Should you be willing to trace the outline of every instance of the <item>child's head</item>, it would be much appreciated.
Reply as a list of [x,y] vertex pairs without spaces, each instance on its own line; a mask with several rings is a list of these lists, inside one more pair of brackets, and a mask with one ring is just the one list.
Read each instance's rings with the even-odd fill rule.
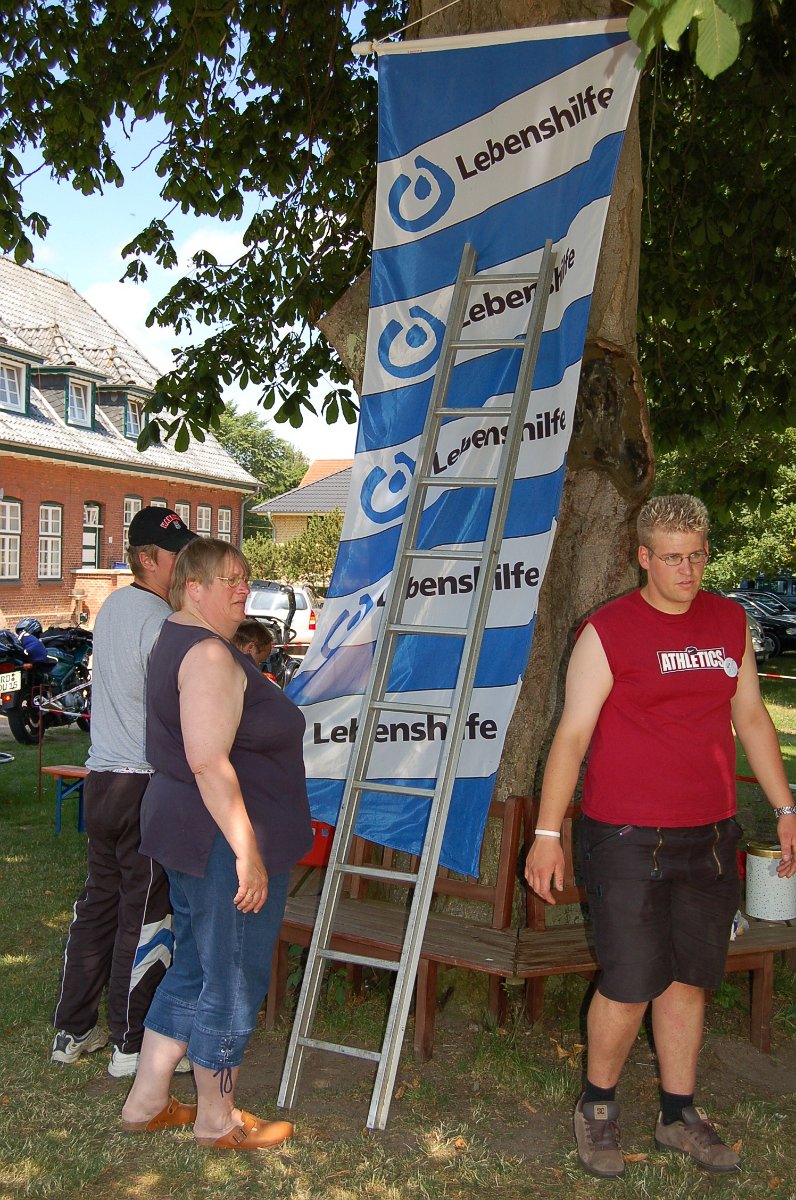
[[244,653],[248,654],[258,666],[262,666],[272,653],[274,640],[270,629],[254,618],[245,618],[239,625],[233,637],[233,643]]

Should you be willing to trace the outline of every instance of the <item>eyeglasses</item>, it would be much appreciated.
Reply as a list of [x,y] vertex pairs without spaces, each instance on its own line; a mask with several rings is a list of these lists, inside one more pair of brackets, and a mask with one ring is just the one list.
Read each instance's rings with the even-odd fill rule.
[[232,590],[236,589],[244,583],[248,585],[248,578],[242,574],[238,574],[231,576],[216,576],[215,578],[223,583]]
[[652,551],[650,547],[646,547],[650,555],[658,558],[670,567],[676,567],[680,566],[684,559],[688,560],[692,566],[701,566],[705,564],[709,557],[709,552],[702,550],[695,551],[687,555],[673,553],[661,556]]

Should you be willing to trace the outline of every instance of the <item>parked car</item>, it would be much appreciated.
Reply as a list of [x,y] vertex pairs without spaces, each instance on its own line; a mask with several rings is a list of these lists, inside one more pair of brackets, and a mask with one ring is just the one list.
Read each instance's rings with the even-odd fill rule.
[[[245,615],[257,618],[274,618],[283,622],[289,620],[294,637],[287,636],[292,649],[306,648],[314,636],[318,616],[322,602],[316,597],[310,588],[304,585],[284,585],[264,580],[252,580],[249,585],[251,589],[245,605]],[[290,592],[295,599],[295,612],[290,619]]]
[[762,665],[768,658],[772,656],[774,644],[772,639],[765,636],[763,629],[757,620],[751,613],[747,612],[746,614],[752,640],[753,647],[757,664]]
[[[752,589],[754,590],[745,590],[739,595],[750,597],[762,606],[777,615],[786,615],[790,613],[796,613],[796,598],[785,594],[779,595],[768,591]],[[732,591],[733,598],[737,598],[738,593]]]
[[744,607],[746,611],[756,619],[761,627],[765,636],[773,642],[773,655],[777,655],[784,651],[796,649],[796,614],[786,616],[774,614],[764,608],[744,591],[740,591],[730,594],[728,598],[733,599]]

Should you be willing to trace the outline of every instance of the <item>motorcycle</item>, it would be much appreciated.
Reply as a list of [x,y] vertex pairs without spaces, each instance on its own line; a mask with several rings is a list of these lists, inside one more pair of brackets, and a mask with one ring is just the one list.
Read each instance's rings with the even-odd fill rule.
[[16,631],[0,630],[0,713],[6,716],[11,731],[18,743],[29,744],[36,743],[48,728],[76,723],[86,733],[89,728],[91,701],[90,668],[88,664],[93,644],[93,634],[79,627],[52,627],[44,631],[36,618],[25,618],[17,624]]

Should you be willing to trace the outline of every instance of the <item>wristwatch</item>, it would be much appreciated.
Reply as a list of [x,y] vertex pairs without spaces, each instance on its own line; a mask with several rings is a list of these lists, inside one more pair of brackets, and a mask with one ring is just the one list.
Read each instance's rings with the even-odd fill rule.
[[788,805],[774,808],[774,813],[777,819],[784,816],[791,815],[796,815],[796,805]]

